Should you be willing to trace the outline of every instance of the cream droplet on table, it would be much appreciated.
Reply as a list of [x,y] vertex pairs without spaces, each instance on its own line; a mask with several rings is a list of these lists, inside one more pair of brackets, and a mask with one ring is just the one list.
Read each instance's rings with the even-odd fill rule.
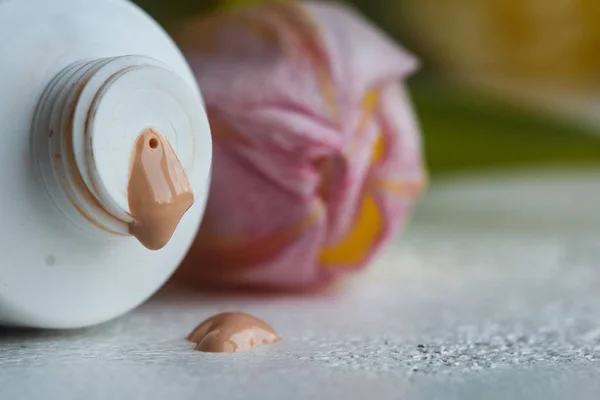
[[130,173],[128,185],[128,201],[131,215],[133,219],[129,226],[129,232],[140,241],[142,245],[151,250],[159,250],[168,243],[181,219],[194,202],[194,195],[184,169],[167,139],[153,129],[147,129],[137,138],[132,152]]
[[187,340],[197,344],[196,350],[204,352],[237,352],[251,349],[258,346],[272,344],[280,341],[281,339],[271,326],[270,326],[263,321],[251,315],[239,312],[228,312],[215,315],[207,319],[200,324],[188,335]]

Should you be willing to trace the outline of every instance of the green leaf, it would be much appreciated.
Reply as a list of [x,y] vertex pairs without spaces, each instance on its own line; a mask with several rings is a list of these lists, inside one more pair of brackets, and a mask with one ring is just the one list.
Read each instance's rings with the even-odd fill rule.
[[429,169],[432,174],[450,171],[480,168],[499,168],[509,166],[569,165],[595,164],[600,167],[600,134],[584,127],[554,119],[547,115],[533,113],[506,103],[492,100],[484,96],[468,92],[463,88],[430,80],[422,76],[415,76],[408,84],[420,121],[425,140],[425,151]]

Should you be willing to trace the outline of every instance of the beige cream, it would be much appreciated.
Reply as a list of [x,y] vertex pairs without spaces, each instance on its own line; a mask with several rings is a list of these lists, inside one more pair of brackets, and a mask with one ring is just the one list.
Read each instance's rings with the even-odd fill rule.
[[187,340],[196,344],[196,350],[204,352],[235,352],[247,350],[259,346],[271,344],[275,343],[281,340],[278,334],[267,324],[263,321],[251,315],[239,312],[228,312],[215,315],[202,322],[188,335]]
[[128,199],[131,215],[133,219],[129,227],[130,234],[134,236],[146,247],[151,250],[159,250],[168,243],[185,212],[191,207],[194,201],[194,196],[184,169],[167,139],[153,129],[148,129],[141,133],[136,141],[132,152],[130,172],[128,187]]

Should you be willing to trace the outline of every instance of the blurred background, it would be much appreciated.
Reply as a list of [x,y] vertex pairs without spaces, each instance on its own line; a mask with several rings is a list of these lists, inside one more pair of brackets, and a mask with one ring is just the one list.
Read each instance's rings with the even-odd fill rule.
[[[452,172],[488,169],[578,167],[600,166],[600,68],[600,2],[596,0],[346,0],[365,16],[421,58],[424,68],[409,80],[408,85],[422,125],[429,171],[432,176]],[[270,0],[137,0],[136,2],[171,32],[184,20],[222,9]]]

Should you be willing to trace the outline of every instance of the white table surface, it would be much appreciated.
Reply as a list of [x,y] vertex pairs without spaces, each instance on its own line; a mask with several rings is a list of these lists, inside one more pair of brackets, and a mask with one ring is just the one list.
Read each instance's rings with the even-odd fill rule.
[[[72,399],[334,399],[516,399],[597,399],[600,385],[600,172],[537,173],[473,177],[434,182],[405,235],[389,248],[368,272],[333,292],[319,296],[264,298],[207,296],[168,289],[131,314],[99,327],[70,333],[0,330],[0,400]],[[198,322],[218,311],[241,310],[255,314],[275,327],[285,340],[280,343],[237,354],[208,354],[195,352],[183,338]]]

